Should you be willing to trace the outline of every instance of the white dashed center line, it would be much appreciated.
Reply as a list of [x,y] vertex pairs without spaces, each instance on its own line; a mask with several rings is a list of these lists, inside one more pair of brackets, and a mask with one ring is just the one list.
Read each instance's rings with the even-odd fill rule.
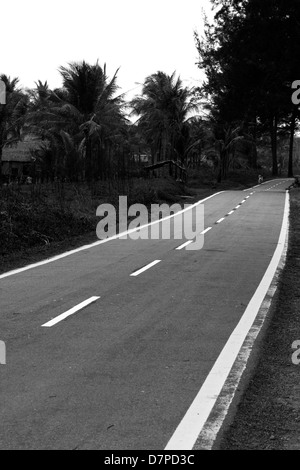
[[176,250],[180,250],[186,247],[187,246],[192,243],[192,240],[188,240],[188,241],[177,247]]
[[205,234],[212,229],[212,227],[208,227],[208,228],[201,232],[201,235],[204,235]]
[[161,260],[155,260],[142,268],[136,271],[129,275],[135,277],[139,275],[152,267],[157,264],[161,262]]
[[48,322],[42,325],[42,327],[51,327],[62,321],[68,317],[81,310],[92,303],[96,302],[100,297],[95,296],[88,299],[74,307],[64,313],[60,315]]

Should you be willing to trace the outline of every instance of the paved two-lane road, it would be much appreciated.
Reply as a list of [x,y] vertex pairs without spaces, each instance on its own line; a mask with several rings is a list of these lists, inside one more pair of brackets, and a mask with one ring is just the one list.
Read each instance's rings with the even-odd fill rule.
[[[0,366],[0,449],[164,449],[201,387],[261,281],[277,246],[286,202],[286,190],[292,180],[283,179],[263,184],[248,191],[229,191],[216,195],[204,202],[206,232],[204,247],[199,251],[175,250],[186,240],[112,240],[42,265],[7,276],[0,276],[0,339],[6,342],[8,364]],[[91,304],[51,326],[46,324],[89,298]],[[155,260],[160,261],[135,276],[130,275]]]

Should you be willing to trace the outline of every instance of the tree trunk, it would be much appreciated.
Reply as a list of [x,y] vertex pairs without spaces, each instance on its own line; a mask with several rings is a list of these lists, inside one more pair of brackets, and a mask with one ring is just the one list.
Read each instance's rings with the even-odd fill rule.
[[0,142],[0,187],[2,183],[2,146]]
[[226,150],[220,150],[219,166],[219,170],[217,180],[218,183],[221,183],[222,179],[226,177]]
[[274,176],[278,176],[278,170],[277,149],[277,128],[278,122],[276,114],[271,120],[270,129],[271,142],[272,158],[272,175]]
[[159,140],[158,153],[156,155],[155,163],[156,163],[162,160],[163,146],[163,139],[161,134]]
[[255,116],[254,122],[253,137],[253,141],[251,153],[251,166],[253,169],[257,169],[257,129],[256,118]]
[[222,155],[222,160],[221,158],[222,164],[222,178],[225,179],[227,178],[228,171],[229,155],[228,151],[227,150],[223,150]]
[[249,123],[247,115],[245,121],[243,128],[244,131],[248,136],[251,132],[251,127],[252,129],[251,123],[253,121],[254,125],[253,127],[252,134],[253,142],[251,142],[251,146],[248,154],[248,150],[247,149],[248,163],[250,167],[255,169],[257,165],[257,161],[256,142],[256,135],[255,137],[256,131],[256,117]]
[[168,135],[166,129],[163,133],[163,154],[162,159],[163,161],[168,159]]
[[91,145],[90,140],[87,136],[86,141],[86,153],[85,172],[85,177],[87,182],[90,182],[91,180],[92,174],[91,169],[92,171],[91,164],[92,164],[91,157],[92,157],[91,152]]
[[293,108],[290,125],[290,135],[289,152],[288,171],[288,177],[293,177],[293,152],[294,136],[296,120],[296,115],[297,111],[295,107],[293,107]]

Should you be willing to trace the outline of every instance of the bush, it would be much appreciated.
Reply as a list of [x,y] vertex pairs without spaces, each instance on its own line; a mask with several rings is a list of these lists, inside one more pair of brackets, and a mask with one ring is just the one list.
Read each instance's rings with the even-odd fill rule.
[[95,218],[86,216],[77,216],[69,210],[61,208],[57,202],[38,199],[32,201],[29,196],[18,191],[10,190],[7,189],[1,193],[0,210],[0,255],[5,255],[17,251],[39,245],[44,245],[54,241],[58,241],[91,231],[95,228]]

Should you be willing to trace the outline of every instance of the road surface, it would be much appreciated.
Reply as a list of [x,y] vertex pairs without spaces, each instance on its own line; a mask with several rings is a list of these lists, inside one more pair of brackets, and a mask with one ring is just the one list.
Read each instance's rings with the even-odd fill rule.
[[283,179],[266,183],[247,191],[227,191],[205,200],[205,240],[202,250],[176,250],[186,240],[112,240],[35,267],[6,276],[0,276],[0,339],[6,343],[6,365],[0,365],[0,449],[164,449],[201,388],[228,339],[238,323],[264,275],[276,248],[281,230],[286,200],[286,191],[292,180]]

